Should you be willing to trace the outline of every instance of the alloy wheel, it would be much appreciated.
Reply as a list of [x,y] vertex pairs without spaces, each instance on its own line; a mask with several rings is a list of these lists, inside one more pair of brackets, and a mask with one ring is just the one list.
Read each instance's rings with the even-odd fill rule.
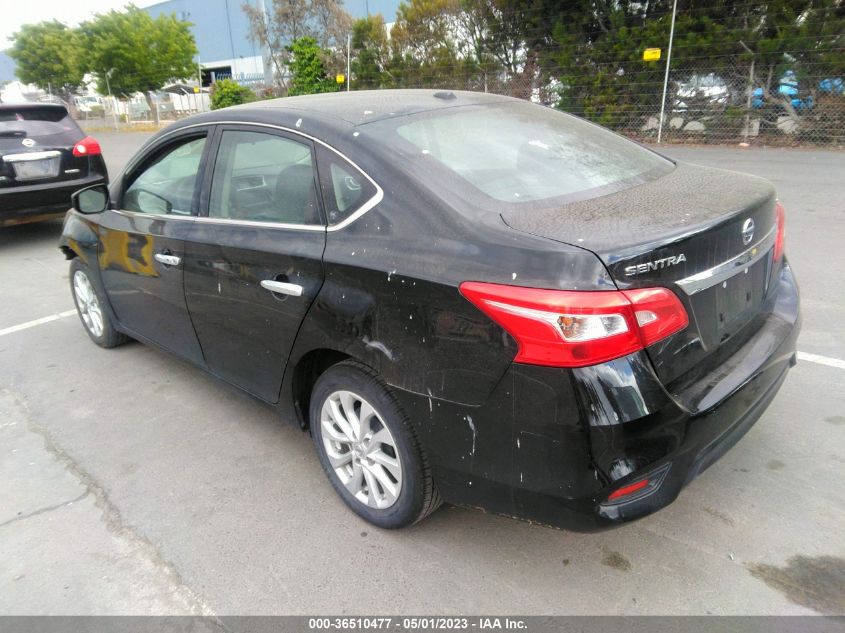
[[375,408],[360,396],[350,391],[335,391],[325,399],[321,412],[321,435],[326,454],[334,472],[350,494],[363,504],[371,508],[386,509],[395,503],[401,492],[403,470],[396,443],[390,431]]
[[81,317],[86,327],[94,337],[98,338],[102,336],[104,329],[104,321],[101,307],[95,291],[87,275],[82,270],[77,270],[74,275],[73,280],[74,297]]

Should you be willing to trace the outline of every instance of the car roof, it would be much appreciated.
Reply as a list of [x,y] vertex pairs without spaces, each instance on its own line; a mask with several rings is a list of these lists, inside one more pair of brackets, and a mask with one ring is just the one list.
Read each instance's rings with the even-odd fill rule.
[[275,110],[286,110],[305,111],[313,115],[317,115],[325,120],[329,119],[357,126],[380,120],[427,111],[470,105],[481,105],[513,100],[513,98],[483,93],[462,91],[412,89],[376,90],[331,93],[281,98],[244,104],[231,109],[243,112],[253,111],[257,114]]
[[[161,138],[191,127],[220,124],[253,124],[284,127],[317,139],[343,153],[349,153],[348,145],[357,135],[350,132],[356,128],[381,120],[424,112],[467,106],[514,102],[529,103],[512,97],[465,91],[410,89],[341,92],[281,98],[254,102],[196,114],[171,124],[148,140],[145,147],[155,144]],[[369,150],[378,152],[378,143],[369,143]],[[360,151],[359,145],[355,153]]]

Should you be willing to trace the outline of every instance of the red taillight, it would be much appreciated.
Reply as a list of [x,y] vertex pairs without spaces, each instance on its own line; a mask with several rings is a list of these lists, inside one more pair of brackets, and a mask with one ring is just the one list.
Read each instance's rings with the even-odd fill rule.
[[579,367],[593,365],[635,352],[686,327],[688,323],[686,311],[674,293],[664,287],[623,291],[569,291],[537,289],[477,282],[463,282],[460,287],[461,293],[515,338],[519,348],[514,361],[529,364],[562,367]]
[[88,136],[77,142],[72,149],[73,156],[79,157],[95,155],[101,154],[101,148],[98,142],[92,137]]
[[785,231],[785,209],[779,201],[776,201],[775,205],[777,229],[776,237],[773,254],[773,260],[776,262],[780,260],[784,253]]
[[647,478],[620,488],[609,495],[608,500],[611,501],[630,495],[645,488],[649,485],[649,481]]
[[683,306],[675,294],[666,288],[647,288],[628,290],[622,292],[629,300],[633,306],[643,346],[647,347],[688,326],[688,316]]

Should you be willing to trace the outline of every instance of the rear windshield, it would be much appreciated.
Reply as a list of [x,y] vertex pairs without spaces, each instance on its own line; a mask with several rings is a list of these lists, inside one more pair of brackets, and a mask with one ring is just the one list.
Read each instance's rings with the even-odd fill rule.
[[370,125],[378,130],[380,139],[415,163],[415,174],[425,170],[425,161],[432,161],[472,187],[465,193],[473,191],[493,201],[516,204],[556,200],[566,201],[604,194],[652,179],[671,170],[673,163],[642,147],[600,127],[552,109],[523,102],[449,108],[414,116],[383,120]]
[[75,123],[69,116],[67,110],[63,107],[54,107],[24,107],[0,108],[0,136],[19,136],[34,137],[52,135],[78,129]]

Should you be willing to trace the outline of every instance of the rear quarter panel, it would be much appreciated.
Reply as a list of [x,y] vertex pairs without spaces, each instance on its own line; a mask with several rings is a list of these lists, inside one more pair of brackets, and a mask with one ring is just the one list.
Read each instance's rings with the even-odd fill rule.
[[426,184],[381,160],[374,153],[349,154],[384,188],[383,202],[340,231],[329,230],[324,258],[326,281],[303,324],[289,366],[312,349],[326,348],[343,352],[374,368],[390,386],[429,397],[476,406],[483,404],[507,370],[517,351],[515,340],[459,294],[460,283],[469,280],[549,288],[607,288],[612,285],[598,257],[584,250],[511,230],[496,215],[475,219],[456,212]]

